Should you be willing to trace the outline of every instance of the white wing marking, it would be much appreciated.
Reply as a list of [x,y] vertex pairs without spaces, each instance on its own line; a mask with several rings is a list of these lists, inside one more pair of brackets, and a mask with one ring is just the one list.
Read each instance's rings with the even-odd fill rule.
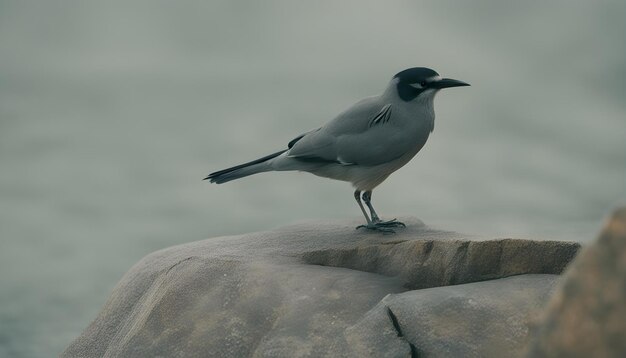
[[391,117],[392,108],[391,104],[387,104],[374,116],[370,122],[369,126],[371,127],[375,125],[380,123],[384,123],[388,122]]

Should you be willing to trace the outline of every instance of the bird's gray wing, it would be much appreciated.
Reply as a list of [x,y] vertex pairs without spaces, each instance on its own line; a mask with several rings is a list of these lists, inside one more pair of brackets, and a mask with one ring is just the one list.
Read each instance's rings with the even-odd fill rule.
[[291,142],[291,147],[287,155],[297,159],[309,161],[332,162],[344,165],[376,165],[388,162],[399,157],[409,149],[410,145],[408,136],[402,128],[393,124],[393,109],[391,104],[383,102],[380,97],[370,97],[359,102],[319,129],[305,134]]

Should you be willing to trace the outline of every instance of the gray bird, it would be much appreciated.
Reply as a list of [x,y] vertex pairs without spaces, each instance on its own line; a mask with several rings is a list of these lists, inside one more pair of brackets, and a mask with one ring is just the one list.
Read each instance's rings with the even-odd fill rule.
[[[435,115],[433,105],[434,97],[440,89],[452,87],[469,86],[469,84],[461,81],[442,77],[432,69],[418,67],[404,70],[393,77],[382,94],[361,100],[318,129],[307,132],[290,141],[285,149],[253,161],[209,174],[205,179],[219,184],[258,173],[270,171],[304,171],[319,176],[349,182],[356,188],[354,196],[368,224],[356,227],[394,233],[393,227],[406,227],[398,220],[381,221],[371,203],[372,190],[383,182],[389,175],[409,162],[423,147],[434,128]],[[362,202],[366,204],[370,212],[369,217]]]

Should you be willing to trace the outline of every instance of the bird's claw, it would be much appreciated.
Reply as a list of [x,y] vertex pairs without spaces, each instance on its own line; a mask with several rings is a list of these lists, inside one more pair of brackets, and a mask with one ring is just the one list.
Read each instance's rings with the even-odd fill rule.
[[401,227],[404,228],[407,226],[404,223],[400,222],[395,219],[387,221],[378,221],[369,223],[366,225],[360,225],[355,228],[357,229],[364,228],[369,230],[382,232],[384,234],[393,234],[396,232],[393,228]]
[[391,219],[393,220],[385,221],[377,221],[373,223],[376,225],[387,227],[400,227],[404,228],[407,226],[403,223],[396,220],[398,219]]

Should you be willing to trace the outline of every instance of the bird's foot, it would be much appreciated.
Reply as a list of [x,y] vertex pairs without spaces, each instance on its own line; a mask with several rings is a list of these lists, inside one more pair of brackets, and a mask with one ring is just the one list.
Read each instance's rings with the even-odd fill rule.
[[355,229],[365,228],[369,230],[377,231],[381,232],[385,234],[392,234],[396,232],[393,228],[403,227],[402,228],[406,227],[405,223],[400,222],[395,219],[387,221],[377,221],[369,223],[366,225],[360,225]]
[[396,220],[398,219],[394,219],[387,221],[383,221],[379,220],[372,222],[376,225],[378,225],[386,227],[401,227],[405,228],[407,226],[403,223]]

